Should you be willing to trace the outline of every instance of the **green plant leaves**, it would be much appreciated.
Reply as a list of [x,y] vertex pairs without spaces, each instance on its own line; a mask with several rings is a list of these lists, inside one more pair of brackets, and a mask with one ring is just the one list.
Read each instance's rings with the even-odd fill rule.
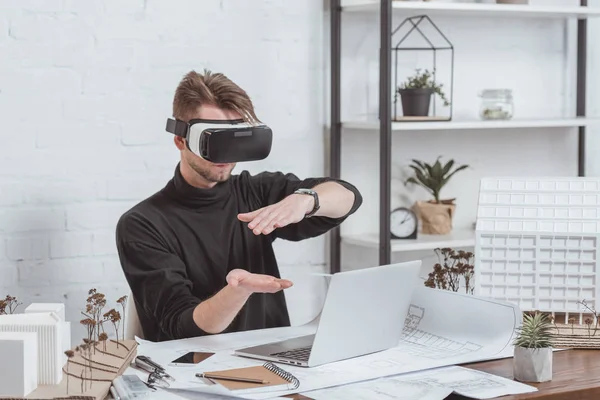
[[552,340],[553,336],[551,332],[553,326],[548,316],[537,311],[533,316],[529,314],[524,314],[522,326],[517,329],[518,334],[513,343],[515,346],[527,348],[546,348],[552,346]]
[[414,159],[412,159],[412,164],[408,166],[415,171],[415,176],[406,180],[406,183],[410,183],[419,185],[431,192],[437,204],[440,202],[440,192],[454,174],[469,167],[468,165],[462,165],[451,171],[451,170],[455,163],[455,160],[449,160],[444,166],[440,161],[441,157],[440,155],[432,165],[431,165],[426,162]]
[[443,90],[443,84],[436,83],[431,72],[426,69],[422,73],[420,68],[415,70],[415,75],[407,78],[407,80],[398,87],[396,91],[396,95],[401,89],[421,89],[425,88],[432,89],[444,101],[444,105],[447,106],[450,104],[448,99],[447,99]]

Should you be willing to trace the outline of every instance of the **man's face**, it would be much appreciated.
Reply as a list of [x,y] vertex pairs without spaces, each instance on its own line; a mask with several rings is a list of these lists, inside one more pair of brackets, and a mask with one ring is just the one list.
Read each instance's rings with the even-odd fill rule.
[[[220,182],[226,181],[231,175],[232,170],[236,165],[236,163],[215,164],[200,157],[190,151],[185,144],[185,139],[175,137],[177,147],[182,151],[182,160],[187,163],[190,167],[195,172],[210,185]],[[207,105],[200,107],[198,111],[192,118],[197,119],[227,120],[234,119],[240,119],[241,117],[238,113],[228,110],[223,110],[215,106]]]

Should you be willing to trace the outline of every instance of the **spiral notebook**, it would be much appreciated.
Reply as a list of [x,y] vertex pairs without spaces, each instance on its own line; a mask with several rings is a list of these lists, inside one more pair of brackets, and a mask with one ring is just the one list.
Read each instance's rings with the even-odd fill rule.
[[[297,389],[300,383],[298,379],[290,373],[270,362],[266,362],[265,364],[257,366],[216,371],[208,371],[204,372],[204,378],[208,378],[212,381],[219,384],[236,393],[244,393],[265,392]],[[236,381],[235,378],[259,380],[265,381],[263,383],[257,383],[240,381]],[[227,377],[233,380],[214,378],[216,376]]]

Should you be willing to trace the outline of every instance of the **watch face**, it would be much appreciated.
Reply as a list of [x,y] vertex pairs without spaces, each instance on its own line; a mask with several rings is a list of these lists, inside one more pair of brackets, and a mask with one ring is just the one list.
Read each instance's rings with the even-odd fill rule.
[[392,211],[390,225],[391,229],[391,233],[397,237],[401,238],[408,237],[417,229],[417,224],[418,222],[415,213],[408,209],[404,208],[400,208]]

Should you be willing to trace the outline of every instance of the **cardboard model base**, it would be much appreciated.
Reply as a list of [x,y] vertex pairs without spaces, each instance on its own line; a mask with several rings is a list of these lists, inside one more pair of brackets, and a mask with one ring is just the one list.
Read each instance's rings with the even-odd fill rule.
[[553,347],[557,348],[580,349],[600,349],[600,327],[594,323],[589,326],[576,324],[571,325],[557,323],[555,324],[556,328],[552,330],[553,338]]
[[[118,376],[122,375],[137,354],[137,343],[133,340],[117,341],[111,340],[101,344],[97,344],[95,348],[83,353],[77,352],[63,368],[63,378],[60,384],[54,385],[41,386],[23,399],[37,399],[41,400],[58,399],[102,400],[106,398],[109,392],[112,381]],[[0,399],[20,399],[22,398],[0,397]]]

